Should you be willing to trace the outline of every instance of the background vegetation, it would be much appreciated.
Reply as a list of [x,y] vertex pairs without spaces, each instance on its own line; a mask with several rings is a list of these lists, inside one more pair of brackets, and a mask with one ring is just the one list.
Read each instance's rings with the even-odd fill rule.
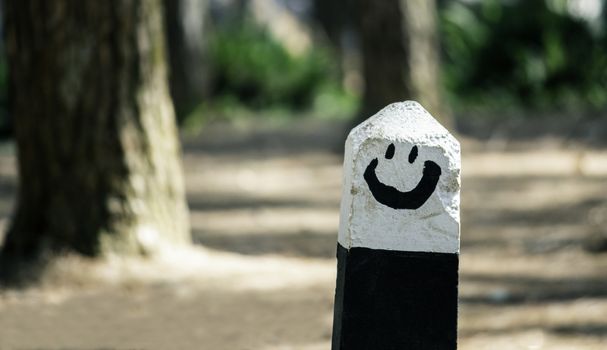
[[[572,114],[581,113],[595,117],[607,107],[607,56],[604,51],[607,46],[607,10],[600,13],[577,13],[567,6],[567,1],[510,1],[488,0],[475,2],[465,1],[439,1],[439,8],[441,49],[443,61],[442,80],[456,119],[466,118],[471,111],[482,113],[484,118],[489,118],[497,112],[502,117],[514,113],[526,119],[557,112]],[[213,93],[220,106],[237,103],[253,109],[280,107],[300,111],[316,107],[318,114],[323,114],[323,108],[338,105],[344,115],[355,110],[359,95],[346,93],[341,82],[333,51],[319,43],[316,48],[298,57],[293,57],[260,26],[251,21],[216,26],[212,34],[210,57],[216,68]]]
[[[445,1],[441,11],[441,20],[444,60],[444,81],[453,103],[461,109],[476,106],[489,109],[520,108],[544,111],[566,109],[572,111],[587,109],[600,110],[607,104],[607,69],[605,15],[591,19],[579,17],[568,11],[564,1],[515,1],[509,2],[490,0],[471,4]],[[527,113],[530,118],[534,113]]]
[[[516,113],[517,117],[531,118],[552,113],[582,114],[594,118],[601,115],[607,105],[607,12],[604,8],[599,12],[576,10],[563,0],[529,1],[514,0],[456,1],[441,0],[439,4],[441,54],[443,62],[441,74],[445,92],[458,122],[463,122],[471,115],[483,114],[481,119],[502,118]],[[332,117],[350,117],[356,111],[360,97],[356,90],[344,86],[338,57],[328,41],[318,34],[313,48],[297,55],[292,54],[262,26],[254,21],[248,13],[241,17],[214,22],[208,33],[208,60],[212,66],[210,96],[184,118],[186,125],[196,125],[207,117],[240,117],[261,111],[264,115],[290,117],[311,114]],[[7,86],[5,56],[0,57],[0,135],[10,134],[11,123],[7,113]],[[356,48],[341,52],[356,55]],[[316,23],[307,23],[314,28]]]

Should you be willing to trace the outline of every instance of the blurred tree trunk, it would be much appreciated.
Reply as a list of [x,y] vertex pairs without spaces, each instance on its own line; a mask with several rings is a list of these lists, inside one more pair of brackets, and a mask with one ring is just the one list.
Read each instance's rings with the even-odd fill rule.
[[122,1],[5,0],[6,41],[10,75],[11,111],[15,117],[19,175],[18,205],[3,247],[3,256],[18,261],[28,260],[49,252],[74,251],[91,256],[109,253],[132,254],[150,254],[166,243],[185,244],[190,240],[179,147],[173,109],[166,82],[164,41],[160,0]]
[[164,0],[169,64],[169,82],[171,94],[174,102],[178,120],[182,121],[204,98],[208,92],[208,67],[205,60],[207,45],[204,34],[207,24],[208,0]]
[[356,93],[360,93],[360,81],[361,79],[360,54],[354,26],[354,8],[357,0],[314,0],[314,16],[324,34],[337,62],[338,73],[343,86],[347,90]]
[[333,50],[338,62],[340,74],[344,66],[342,63],[343,55],[343,47],[342,38],[346,23],[347,13],[345,4],[349,3],[351,1],[325,0],[314,0],[314,15]]
[[347,11],[344,7],[344,1],[332,0],[313,0],[314,10],[314,15],[327,37],[329,41],[337,50],[341,49],[341,37],[344,29]]
[[437,33],[437,12],[435,0],[385,0],[381,1],[365,0],[356,0],[358,24],[363,58],[363,71],[365,87],[361,117],[367,118],[388,104],[407,99],[417,100],[436,118],[448,128],[452,125],[451,115],[442,98],[440,79],[440,57]]

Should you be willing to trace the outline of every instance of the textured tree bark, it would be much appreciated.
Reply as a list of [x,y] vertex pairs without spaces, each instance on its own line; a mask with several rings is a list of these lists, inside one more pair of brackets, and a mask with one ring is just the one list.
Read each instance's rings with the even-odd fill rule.
[[22,0],[5,0],[6,43],[10,75],[11,111],[14,116],[18,156],[19,178],[18,204],[3,249],[3,255],[24,260],[49,252],[73,251],[92,256],[109,253],[148,254],[168,243],[183,244],[190,240],[179,147],[173,109],[166,84],[164,41],[160,0],[132,1]]
[[452,126],[451,114],[442,98],[440,79],[440,59],[437,32],[437,13],[435,0],[386,0],[382,1],[364,0],[355,0],[357,4],[357,15],[363,60],[363,72],[365,87],[361,112],[361,117],[366,118],[391,103],[411,98],[419,102],[446,127]]
[[166,25],[169,67],[169,83],[171,94],[179,120],[183,120],[204,98],[208,93],[208,67],[206,63],[206,57],[207,44],[204,34],[207,24],[208,0],[164,0],[164,16]]

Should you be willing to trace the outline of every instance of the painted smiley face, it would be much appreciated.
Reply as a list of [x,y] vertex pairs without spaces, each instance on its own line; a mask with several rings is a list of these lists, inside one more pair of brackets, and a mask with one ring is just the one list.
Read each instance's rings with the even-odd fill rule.
[[[441,174],[441,168],[434,161],[425,161],[422,177],[416,186],[411,190],[406,192],[402,192],[392,186],[387,185],[383,183],[377,178],[376,171],[378,164],[378,159],[374,158],[368,165],[364,173],[364,178],[373,196],[378,202],[394,209],[418,209],[426,202],[435,190]],[[418,147],[414,145],[409,154],[408,161],[412,164],[417,159],[418,153]],[[395,148],[394,144],[390,144],[387,149],[385,155],[385,159],[392,159],[395,152]]]

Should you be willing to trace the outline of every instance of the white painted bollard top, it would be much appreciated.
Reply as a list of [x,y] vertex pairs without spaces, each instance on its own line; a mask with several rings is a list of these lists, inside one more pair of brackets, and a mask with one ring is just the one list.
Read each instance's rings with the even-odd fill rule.
[[459,142],[418,103],[412,100],[389,105],[353,129],[346,140],[344,164],[344,178],[338,241],[344,248],[363,247],[377,249],[447,253],[459,253],[459,240],[460,172],[461,166]]

